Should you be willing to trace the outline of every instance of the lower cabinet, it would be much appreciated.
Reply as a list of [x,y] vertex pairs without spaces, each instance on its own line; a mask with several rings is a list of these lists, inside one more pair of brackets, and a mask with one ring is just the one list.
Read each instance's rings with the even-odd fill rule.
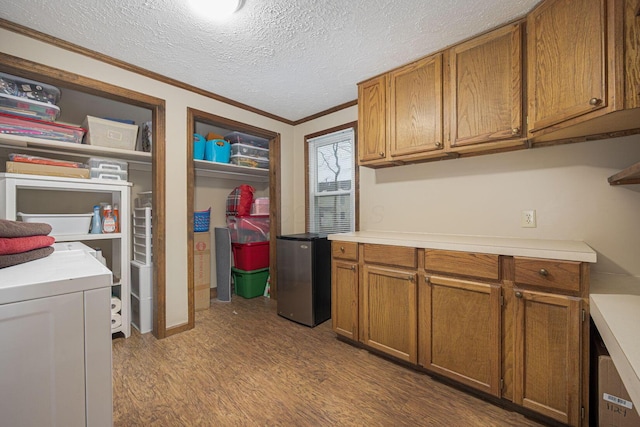
[[588,263],[403,247],[361,243],[332,242],[332,319],[334,332],[374,350],[383,353],[531,411],[571,426],[588,426],[588,336]]
[[501,312],[500,303],[501,289],[499,285],[428,275],[420,282],[419,295],[419,334],[420,339],[419,364],[432,371],[488,393],[495,396],[500,395],[500,334]]
[[353,262],[337,260],[335,258],[332,263],[332,326],[334,331],[339,334],[353,340],[358,341],[358,264]]
[[407,362],[417,363],[417,296],[416,271],[412,271],[365,265],[363,269],[363,291],[362,302],[363,330],[363,343],[375,349]]
[[569,425],[579,425],[581,421],[581,373],[582,359],[581,342],[582,306],[580,298],[524,290],[515,288],[515,314],[514,331],[515,335],[514,380],[514,403]]

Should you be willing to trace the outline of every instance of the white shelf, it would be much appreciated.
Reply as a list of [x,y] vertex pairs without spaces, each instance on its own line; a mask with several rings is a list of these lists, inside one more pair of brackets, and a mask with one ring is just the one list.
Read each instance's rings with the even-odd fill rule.
[[2,134],[0,137],[0,144],[4,146],[28,148],[33,151],[55,153],[67,153],[78,156],[88,157],[110,157],[130,161],[134,161],[147,163],[151,163],[151,153],[144,152],[103,147],[90,145],[69,143],[51,140],[28,137]]
[[83,241],[108,240],[114,239],[118,239],[122,238],[122,233],[102,233],[100,234],[80,234],[58,235],[53,235],[57,242]]
[[[122,212],[130,212],[130,201],[131,183],[124,181],[98,180],[8,173],[0,173],[0,219],[16,220],[16,213],[18,209],[18,194],[23,190],[40,190],[45,191],[98,193],[107,195],[113,204],[119,204]],[[95,234],[85,233],[54,236],[58,242],[84,241],[92,241],[105,240],[110,241],[112,253],[111,262],[109,266],[114,276],[114,285],[119,287],[119,295],[122,302],[121,314],[123,323],[120,327],[111,329],[112,332],[122,332],[127,338],[130,334],[130,321],[131,317],[130,298],[130,240],[131,228],[129,215],[120,215],[120,233],[109,233]],[[42,206],[45,211],[39,213],[46,213],[46,206]],[[82,198],[82,193],[77,195]]]
[[[68,143],[51,140],[20,136],[0,134],[0,146],[7,148],[22,148],[32,152],[47,154],[51,153],[58,154],[63,153],[83,158],[98,157],[116,158],[130,162],[133,169],[147,171],[151,170],[152,157],[151,153],[81,144]],[[253,182],[269,182],[269,170],[200,160],[194,160],[194,165],[197,175],[222,179],[235,179]]]

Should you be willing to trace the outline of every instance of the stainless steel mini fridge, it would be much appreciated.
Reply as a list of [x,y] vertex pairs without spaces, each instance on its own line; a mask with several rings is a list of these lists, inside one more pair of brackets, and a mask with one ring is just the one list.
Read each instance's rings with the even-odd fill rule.
[[277,252],[277,309],[279,315],[286,318],[305,325],[313,327],[331,318],[331,245],[325,234],[304,233],[300,234],[280,236],[276,238]]

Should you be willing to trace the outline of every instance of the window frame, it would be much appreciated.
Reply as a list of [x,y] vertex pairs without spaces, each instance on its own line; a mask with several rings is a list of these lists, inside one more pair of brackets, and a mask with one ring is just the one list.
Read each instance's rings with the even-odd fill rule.
[[353,160],[354,158],[354,180],[353,184],[354,204],[354,231],[359,231],[359,175],[357,133],[357,121],[355,121],[306,135],[305,134],[304,147],[305,175],[305,231],[309,232],[311,224],[310,219],[310,193],[309,189],[310,181],[309,172],[310,168],[309,161],[309,140],[343,130],[352,128],[354,133]]

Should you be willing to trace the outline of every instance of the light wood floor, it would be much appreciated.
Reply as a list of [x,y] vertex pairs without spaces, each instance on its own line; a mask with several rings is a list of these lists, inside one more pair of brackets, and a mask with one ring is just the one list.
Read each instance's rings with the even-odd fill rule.
[[396,364],[336,339],[329,321],[311,329],[276,315],[276,302],[263,297],[247,300],[234,295],[230,304],[213,300],[209,310],[196,312],[196,329],[158,341],[150,334],[141,335],[134,329],[130,338],[113,339],[114,426],[540,426],[517,413],[505,410],[441,383],[426,375]]

